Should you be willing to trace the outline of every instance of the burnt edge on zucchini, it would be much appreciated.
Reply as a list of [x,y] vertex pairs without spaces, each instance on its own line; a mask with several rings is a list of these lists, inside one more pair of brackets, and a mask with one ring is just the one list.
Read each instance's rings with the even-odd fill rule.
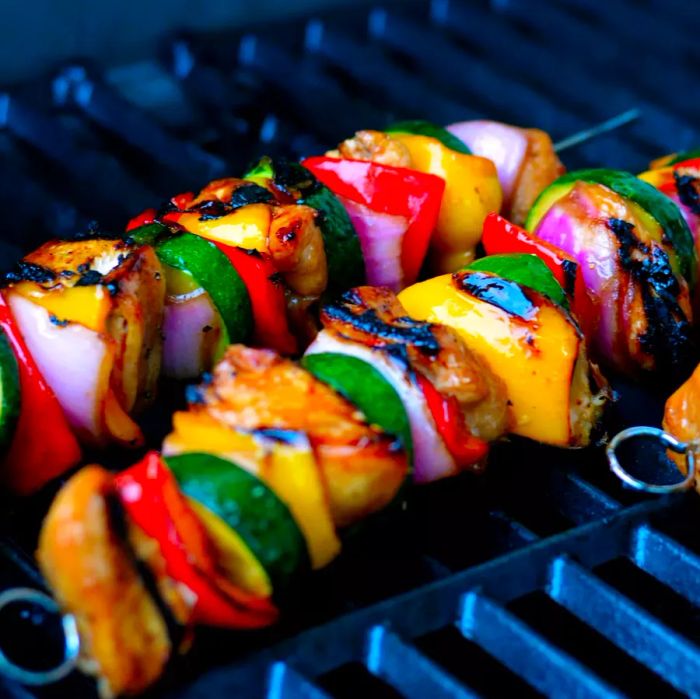
[[608,218],[606,225],[619,241],[618,258],[623,269],[628,272],[640,287],[647,324],[646,332],[640,337],[640,345],[643,351],[653,357],[656,363],[663,361],[657,369],[669,368],[674,371],[681,371],[694,365],[695,346],[691,324],[678,303],[681,288],[678,280],[672,269],[668,255],[659,244],[645,244],[634,234],[634,224],[621,219]]

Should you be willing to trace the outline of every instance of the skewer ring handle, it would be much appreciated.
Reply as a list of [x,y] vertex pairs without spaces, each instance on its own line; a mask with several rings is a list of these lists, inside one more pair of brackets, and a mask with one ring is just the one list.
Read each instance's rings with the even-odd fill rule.
[[[692,489],[695,479],[696,451],[699,445],[694,442],[681,442],[665,431],[657,428],[641,426],[628,428],[618,433],[606,447],[606,454],[611,470],[626,485],[636,490],[654,494],[668,494]],[[631,475],[621,464],[617,457],[616,450],[623,442],[641,437],[654,439],[667,449],[685,456],[686,467],[687,471],[685,478],[681,481],[669,484],[655,484],[646,482]]]
[[[57,666],[47,670],[30,670],[15,663],[9,659],[0,646],[0,673],[10,679],[25,685],[36,686],[42,686],[52,684],[64,678],[73,670],[80,650],[80,641],[74,616],[66,614],[61,617],[64,646],[63,658]],[[47,612],[59,615],[60,611],[55,601],[46,594],[34,589],[25,587],[17,587],[8,589],[0,593],[0,611],[9,604],[22,603],[37,605]]]

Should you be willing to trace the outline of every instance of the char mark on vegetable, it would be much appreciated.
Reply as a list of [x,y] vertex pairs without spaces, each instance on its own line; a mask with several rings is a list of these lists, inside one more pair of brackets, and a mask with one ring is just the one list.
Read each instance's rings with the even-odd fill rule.
[[2,278],[2,285],[24,281],[32,281],[38,283],[47,283],[55,280],[56,274],[51,270],[41,265],[31,262],[21,261],[16,264],[14,269],[5,273]]
[[674,171],[674,177],[681,202],[695,214],[700,216],[700,179],[691,175],[680,175],[678,171]]
[[531,320],[537,313],[538,307],[529,296],[528,292],[517,283],[482,272],[458,272],[453,275],[453,281],[459,289],[482,301],[484,301],[501,309],[512,315],[527,321]]
[[664,249],[654,242],[646,244],[635,235],[633,223],[611,217],[607,222],[608,227],[617,237],[619,244],[618,257],[622,268],[639,284],[647,323],[646,331],[640,340],[641,349],[669,368],[680,370],[691,363],[695,350],[690,322],[679,303],[681,288],[678,280],[672,269],[668,255]]

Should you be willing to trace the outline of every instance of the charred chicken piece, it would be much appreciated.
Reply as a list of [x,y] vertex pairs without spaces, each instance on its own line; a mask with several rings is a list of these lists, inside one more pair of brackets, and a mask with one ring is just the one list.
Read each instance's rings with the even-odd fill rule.
[[45,521],[39,542],[38,559],[41,569],[61,607],[75,616],[81,639],[81,670],[98,678],[100,695],[104,698],[141,693],[160,676],[170,656],[172,648],[167,626],[158,604],[148,590],[137,570],[134,554],[124,540],[118,536],[112,507],[115,497],[112,475],[100,467],[89,466],[73,477],[59,493]]
[[45,379],[55,393],[75,432],[86,443],[100,447],[114,440],[124,444],[138,444],[143,437],[131,414],[139,411],[153,399],[160,370],[162,349],[161,329],[164,297],[164,281],[161,267],[152,247],[131,245],[122,240],[89,238],[84,240],[48,242],[26,257],[7,278],[6,297],[26,342]]
[[346,526],[383,507],[394,497],[407,472],[406,455],[399,447],[395,439],[366,422],[363,415],[350,403],[299,366],[267,350],[257,350],[235,345],[230,347],[213,372],[212,380],[197,391],[198,402],[190,407],[190,411],[203,412],[231,428],[249,430],[291,430],[306,433],[324,480],[335,526]]

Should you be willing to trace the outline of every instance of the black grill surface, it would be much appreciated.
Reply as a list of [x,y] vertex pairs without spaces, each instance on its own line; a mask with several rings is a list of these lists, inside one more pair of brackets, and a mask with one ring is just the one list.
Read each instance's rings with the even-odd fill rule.
[[[171,36],[141,62],[107,70],[79,62],[0,94],[0,204],[4,213],[0,259],[5,266],[50,235],[69,235],[97,220],[104,229],[122,229],[128,216],[217,176],[239,173],[252,158],[263,153],[296,157],[322,152],[360,127],[379,127],[399,118],[426,118],[442,124],[468,118],[490,118],[547,129],[556,141],[632,108],[641,112],[637,121],[564,152],[568,168],[605,165],[639,172],[655,156],[700,145],[698,76],[700,16],[688,0],[558,0],[495,0],[491,3],[436,0],[358,7],[350,11],[214,34]],[[323,697],[591,697],[700,695],[700,508],[695,494],[649,499],[622,491],[607,472],[600,448],[568,453],[517,441],[497,446],[485,477],[464,476],[415,490],[404,510],[382,514],[350,535],[340,560],[310,579],[277,628],[245,636],[203,629],[190,655],[176,661],[153,695],[191,699],[233,696],[319,699]],[[43,586],[31,560],[38,525],[55,487],[29,501],[0,503],[0,589],[16,585]],[[659,423],[663,397],[620,382],[620,400],[611,411],[607,428]],[[49,622],[36,617],[44,641],[27,642],[27,620],[0,619],[0,642],[12,635],[21,656],[39,665],[56,654],[56,633]],[[36,691],[0,681],[0,694],[18,698],[95,696],[94,684],[75,673],[56,687]],[[181,387],[170,387],[149,421],[154,444],[167,428],[169,413],[181,398]],[[649,448],[637,454],[640,470],[674,476],[661,456]],[[114,465],[125,465],[133,454],[109,456]]]

